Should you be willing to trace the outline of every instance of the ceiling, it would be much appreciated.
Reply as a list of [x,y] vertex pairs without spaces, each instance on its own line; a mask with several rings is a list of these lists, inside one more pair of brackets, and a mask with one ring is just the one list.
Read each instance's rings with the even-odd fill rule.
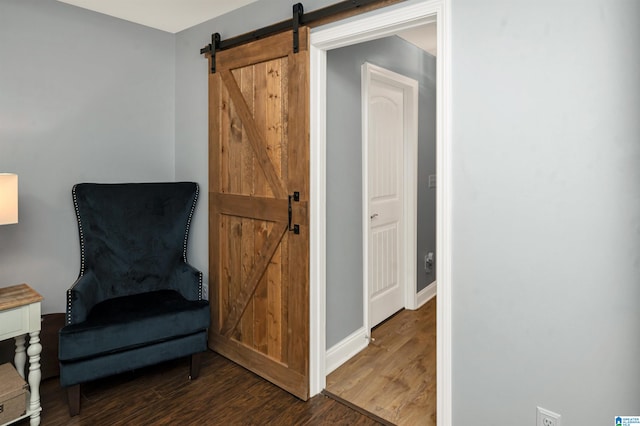
[[258,0],[107,0],[57,0],[62,2],[140,24],[172,33],[176,33],[185,29],[201,23]]
[[400,31],[395,34],[434,56],[437,56],[437,51],[436,34],[437,26],[435,22],[433,22],[428,24]]
[[[107,0],[57,0],[65,3],[136,23],[171,33],[176,33],[251,3],[259,0]],[[435,56],[436,52],[436,25],[434,23],[401,31],[397,35]]]

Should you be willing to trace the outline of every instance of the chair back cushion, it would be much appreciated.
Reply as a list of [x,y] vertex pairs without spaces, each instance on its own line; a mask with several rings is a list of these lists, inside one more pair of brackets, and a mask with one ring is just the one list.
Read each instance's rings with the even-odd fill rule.
[[80,277],[89,271],[94,273],[99,284],[100,300],[164,289],[168,280],[179,263],[186,262],[186,250],[189,227],[198,196],[198,184],[191,182],[172,182],[168,183],[133,183],[111,184],[81,183],[73,186],[73,197],[79,229],[81,256]]

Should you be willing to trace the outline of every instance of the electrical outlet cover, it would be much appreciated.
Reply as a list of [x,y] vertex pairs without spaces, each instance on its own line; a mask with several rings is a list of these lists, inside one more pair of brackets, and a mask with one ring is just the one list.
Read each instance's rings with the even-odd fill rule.
[[541,407],[537,407],[537,417],[536,426],[561,426],[561,415]]

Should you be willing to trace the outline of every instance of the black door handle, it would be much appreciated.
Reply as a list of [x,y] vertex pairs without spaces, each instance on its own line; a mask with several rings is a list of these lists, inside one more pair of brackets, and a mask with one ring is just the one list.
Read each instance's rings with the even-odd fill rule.
[[300,229],[299,224],[293,224],[293,227],[292,224],[292,200],[298,202],[300,198],[299,196],[299,192],[296,191],[291,195],[288,196],[288,230],[294,232],[294,234],[298,234],[300,233]]

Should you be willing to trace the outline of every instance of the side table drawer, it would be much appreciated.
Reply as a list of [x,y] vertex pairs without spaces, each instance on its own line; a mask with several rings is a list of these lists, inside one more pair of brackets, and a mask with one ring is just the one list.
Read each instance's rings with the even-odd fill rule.
[[0,340],[2,340],[25,334],[29,332],[29,309],[25,309],[25,307],[20,307],[3,311],[0,314]]

